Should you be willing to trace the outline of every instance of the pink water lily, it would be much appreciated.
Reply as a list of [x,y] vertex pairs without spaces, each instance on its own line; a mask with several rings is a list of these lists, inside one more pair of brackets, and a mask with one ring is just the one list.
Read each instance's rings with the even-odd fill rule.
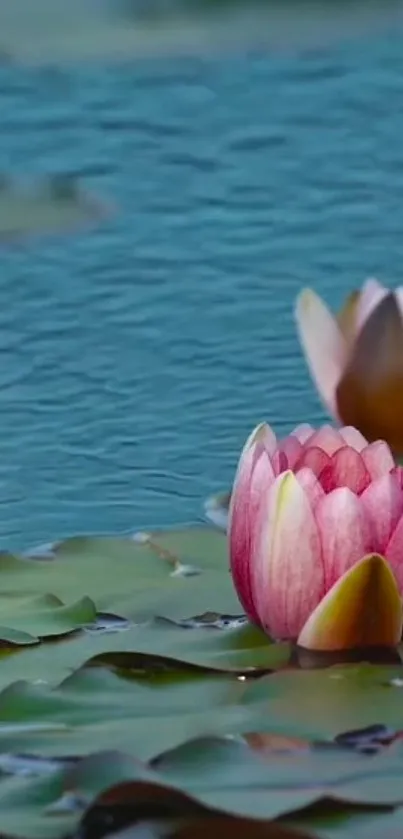
[[403,468],[396,466],[388,445],[382,441],[369,443],[356,428],[323,426],[317,430],[308,425],[299,426],[285,439],[278,442],[272,428],[262,423],[252,432],[242,451],[233,487],[229,511],[228,534],[231,570],[238,596],[249,618],[276,639],[291,639],[310,649],[336,650],[367,646],[393,646],[400,640],[402,632],[403,550]]
[[368,279],[360,290],[351,294],[337,318],[331,314],[319,296],[307,288],[299,296],[296,306],[296,319],[302,346],[313,378],[320,394],[331,415],[342,423],[355,425],[370,440],[385,439],[396,453],[403,454],[403,287],[391,291],[380,284],[377,280]]

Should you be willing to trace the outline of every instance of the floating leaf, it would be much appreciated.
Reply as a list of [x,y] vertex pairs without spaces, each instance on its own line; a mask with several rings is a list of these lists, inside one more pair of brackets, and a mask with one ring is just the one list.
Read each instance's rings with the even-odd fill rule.
[[91,599],[85,596],[70,605],[66,605],[57,597],[51,594],[39,595],[32,597],[19,596],[10,592],[8,595],[0,594],[0,619],[4,626],[0,626],[0,639],[13,644],[28,644],[37,642],[40,638],[58,636],[75,631],[96,618],[95,606]]
[[[0,242],[12,242],[31,235],[53,233],[65,230],[102,219],[110,214],[111,210],[107,205],[84,192],[73,178],[67,175],[60,175],[36,184],[30,188],[20,186],[12,181],[5,181],[0,188]],[[0,22],[0,39],[4,36]],[[2,13],[0,8],[0,21]]]
[[61,0],[13,0],[12,4],[0,4],[1,53],[4,62],[19,60],[45,62],[104,57],[117,60],[147,55],[204,53],[209,50],[238,47],[263,46],[277,51],[285,47],[321,46],[339,38],[355,36],[391,23],[396,26],[401,18],[401,10],[396,0],[349,0],[345,2],[298,0],[285,4],[279,0],[253,0],[252,4],[236,0],[198,0],[192,3],[176,0],[167,4],[164,0],[129,0],[125,2],[106,3],[101,0],[71,0],[67,5]]
[[18,679],[41,679],[54,685],[60,682],[84,664],[93,660],[116,662],[119,656],[132,656],[133,664],[137,656],[137,666],[153,674],[158,662],[167,669],[182,671],[196,667],[206,671],[226,672],[233,675],[261,675],[286,665],[290,657],[290,646],[286,644],[272,644],[261,631],[249,625],[227,630],[198,628],[190,631],[162,621],[152,621],[140,626],[134,626],[121,632],[102,632],[92,631],[66,638],[63,643],[53,642],[30,648],[0,659],[0,688]]
[[101,749],[117,748],[141,759],[146,759],[191,737],[199,736],[207,732],[232,733],[257,727],[263,721],[242,703],[243,685],[230,677],[197,673],[162,673],[148,677],[141,673],[119,670],[119,674],[97,666],[77,672],[56,689],[23,681],[15,682],[0,693],[0,752],[39,754],[43,757],[84,754]]
[[403,676],[403,668],[362,664],[358,665],[338,666],[318,671],[285,671],[246,685],[245,692],[245,702],[262,703],[270,720],[286,727],[291,734],[316,740],[334,737],[344,732],[371,726],[383,725],[398,730],[403,729],[403,707],[400,690],[390,685],[392,679]]

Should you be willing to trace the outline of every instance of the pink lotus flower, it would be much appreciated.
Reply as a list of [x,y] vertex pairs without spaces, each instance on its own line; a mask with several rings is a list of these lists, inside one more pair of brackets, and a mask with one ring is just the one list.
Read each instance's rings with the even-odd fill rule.
[[368,279],[361,290],[350,295],[341,313],[336,317],[331,314],[323,302],[313,291],[306,289],[299,296],[296,307],[296,318],[301,341],[311,373],[320,394],[331,415],[342,423],[354,425],[370,440],[385,439],[396,453],[403,455],[403,287],[392,292],[373,279]]
[[308,425],[298,426],[291,435],[279,442],[269,425],[262,424],[255,429],[248,439],[241,455],[233,487],[229,511],[228,532],[231,570],[238,596],[250,620],[278,639],[294,639],[303,647],[318,650],[337,650],[369,646],[393,646],[401,640],[403,614],[400,594],[403,590],[403,469],[396,466],[388,446],[383,440],[369,444],[355,427],[342,427],[339,431],[327,425],[316,431]]

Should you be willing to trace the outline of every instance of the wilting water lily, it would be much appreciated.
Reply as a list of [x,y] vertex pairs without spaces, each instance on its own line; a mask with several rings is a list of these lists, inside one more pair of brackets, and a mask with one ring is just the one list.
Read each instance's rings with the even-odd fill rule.
[[400,641],[402,632],[403,550],[403,469],[395,464],[389,446],[381,440],[371,444],[353,427],[334,428],[325,426],[316,431],[308,425],[299,426],[290,436],[279,442],[269,425],[261,424],[252,432],[242,452],[233,487],[229,511],[228,534],[232,576],[240,600],[249,618],[275,638],[297,640],[300,645],[313,650],[338,650],[372,646],[392,646]]
[[342,423],[355,425],[370,440],[383,439],[387,441],[396,454],[403,454],[403,287],[392,292],[375,280],[369,279],[363,286],[362,290],[351,295],[337,318],[331,314],[321,299],[312,290],[306,289],[299,296],[296,307],[296,317],[301,341],[312,375],[323,400],[331,414]]

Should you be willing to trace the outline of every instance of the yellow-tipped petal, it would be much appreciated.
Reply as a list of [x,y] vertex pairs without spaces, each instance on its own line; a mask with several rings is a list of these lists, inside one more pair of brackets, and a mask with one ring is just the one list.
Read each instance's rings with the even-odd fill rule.
[[350,346],[355,336],[357,328],[357,311],[361,293],[359,290],[353,290],[347,298],[338,314],[336,318],[340,329],[346,340],[348,346]]
[[367,555],[351,568],[337,581],[310,616],[299,635],[298,644],[307,649],[319,651],[336,651],[370,647],[393,647],[401,640],[403,619],[402,602],[392,570],[386,560],[378,554]]

